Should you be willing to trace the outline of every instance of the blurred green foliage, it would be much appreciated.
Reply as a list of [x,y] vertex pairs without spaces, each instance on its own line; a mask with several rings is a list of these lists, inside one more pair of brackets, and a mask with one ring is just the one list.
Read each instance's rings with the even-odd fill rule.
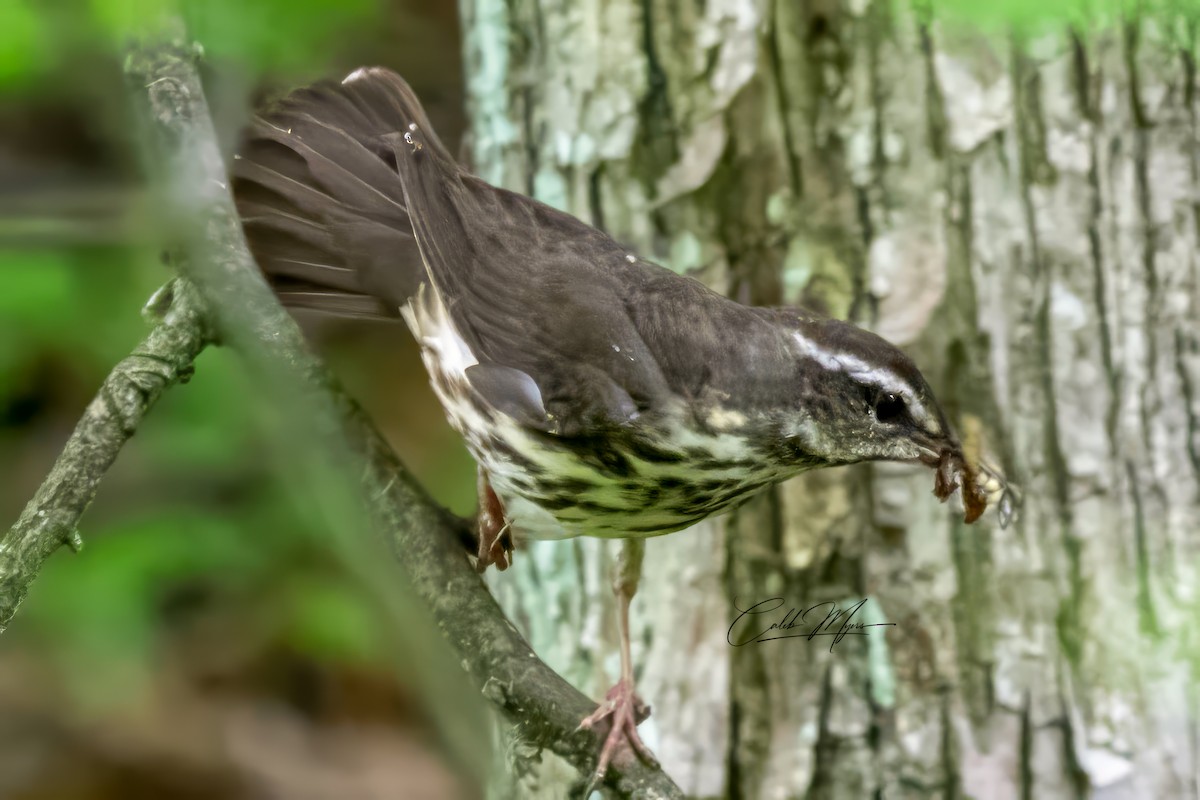
[[46,27],[49,20],[34,9],[33,4],[22,0],[10,0],[0,6],[0,86],[46,70],[50,53]]
[[[358,28],[370,22],[378,8],[374,0],[266,0],[250,3],[241,0],[190,0],[185,5],[185,16],[191,33],[214,58],[239,62],[260,69],[293,69],[311,66],[311,55],[352,28]],[[107,5],[112,0],[92,0],[97,5]]]
[[995,0],[991,2],[979,2],[975,0],[942,0],[930,4],[934,14],[940,18],[984,27],[1034,29],[1042,25],[1081,24],[1090,19],[1110,20],[1120,12],[1121,0]]
[[130,38],[153,35],[173,13],[181,12],[192,36],[214,59],[238,64],[256,73],[313,67],[313,54],[329,50],[330,43],[377,22],[382,6],[375,0],[121,0],[71,0],[67,2],[42,2],[38,0],[8,0],[0,5],[0,86],[33,82],[46,77],[56,67],[72,60],[74,49],[122,47]]
[[130,274],[127,265],[128,254],[121,249],[81,251],[66,249],[41,249],[0,252],[0,273],[4,281],[4,291],[0,293],[0,386],[11,386],[17,378],[17,372],[35,353],[60,353],[99,369],[110,366],[128,351],[128,344],[122,352],[121,342],[133,342],[146,331],[144,323],[137,314],[113,314],[113,308],[129,307],[131,284],[113,277]]
[[1164,22],[1168,27],[1167,33],[1181,49],[1195,50],[1197,27],[1200,22],[1200,0],[992,0],[988,3],[977,0],[923,0],[919,4],[937,19],[947,23],[1004,35],[1011,33],[1034,35],[1044,30],[1070,27],[1085,31],[1096,31],[1116,27],[1128,20],[1137,18],[1155,23]]
[[[367,554],[363,509],[348,509],[339,483],[357,484],[357,476],[338,475],[336,462],[306,464],[305,448],[320,462],[319,444],[308,446],[304,420],[265,401],[270,395],[236,352],[212,346],[199,357],[192,380],[167,392],[124,448],[80,526],[84,549],[74,556],[65,548],[49,560],[0,648],[34,657],[57,681],[76,714],[106,715],[146,703],[161,686],[199,669],[241,675],[272,659],[319,665],[322,670],[368,672],[397,695],[419,697],[418,706],[439,720],[438,730],[474,753],[486,748],[484,729],[476,723],[464,734],[454,723],[479,720],[476,694],[463,691],[463,673],[444,664],[422,610],[403,589],[403,575],[391,559]],[[0,461],[13,479],[0,485],[0,513],[14,520],[111,366],[133,350],[148,328],[138,309],[171,273],[154,248],[131,246],[0,250]],[[470,491],[474,473],[456,448],[449,462],[434,456],[427,464],[460,463],[436,490]],[[404,343],[401,327],[380,332]],[[424,388],[423,374],[414,372],[409,383]],[[373,569],[363,570],[362,558],[375,558]],[[266,692],[290,692],[284,684]],[[349,372],[367,372],[365,363]]]
[[[323,658],[373,659],[382,653],[371,641],[387,637],[370,595],[356,589],[324,551],[321,523],[277,483],[260,408],[238,399],[254,395],[253,381],[233,353],[213,348],[199,358],[195,380],[166,394],[119,458],[83,524],[84,555],[53,558],[34,588],[16,630],[51,643],[66,663],[87,663],[95,670],[112,663],[149,667],[160,644],[156,637],[168,623],[166,602],[177,586],[202,586],[206,593],[248,605],[270,604],[280,640]],[[0,411],[8,423],[0,427],[0,457],[9,466],[21,457],[45,463],[62,441],[57,434],[31,456],[27,446],[40,430],[59,430],[78,414],[111,365],[132,350],[147,328],[137,311],[155,287],[170,275],[151,252],[115,248],[0,252]],[[26,498],[14,492],[0,495],[10,520]],[[39,467],[28,465],[30,479],[21,486],[34,484]]]
[[[354,475],[312,439],[311,421],[289,406],[235,352],[212,346],[197,361],[191,382],[167,392],[123,449],[81,523],[82,553],[63,549],[50,559],[0,645],[0,688],[16,665],[31,665],[51,695],[42,710],[51,725],[115,718],[150,706],[171,717],[171,690],[257,710],[282,706],[315,726],[358,717],[440,744],[440,759],[469,786],[486,764],[488,731],[481,702],[407,586],[403,572],[372,535]],[[149,332],[140,307],[173,273],[160,254],[174,245],[145,186],[143,159],[122,73],[123,51],[131,39],[151,33],[171,5],[161,0],[66,2],[0,2],[0,466],[0,525],[17,519],[105,376]],[[396,47],[395,29],[381,24],[375,0],[345,2],[188,0],[180,4],[198,49],[219,137],[228,148],[260,93],[407,53],[452,85],[458,73],[438,66],[438,52],[456,60],[454,20],[389,8],[418,47]],[[474,466],[436,407],[412,342],[401,327],[312,325],[313,339],[433,494],[463,513],[473,508]],[[338,689],[348,684],[369,693],[365,701]],[[449,21],[449,34],[430,35]],[[0,716],[10,713],[0,692]]]
[[[220,648],[283,651],[319,664],[369,670],[398,680],[399,693],[433,685],[414,663],[440,664],[426,647],[418,658],[396,656],[423,642],[408,595],[388,593],[387,580],[402,580],[390,559],[380,563],[378,580],[365,580],[346,548],[361,544],[362,511],[347,513],[344,492],[313,490],[324,478],[294,457],[305,445],[304,421],[261,400],[265,393],[235,353],[212,347],[197,361],[194,379],[167,392],[119,456],[82,523],[83,553],[62,550],[48,562],[0,648],[32,655],[60,676],[82,706],[119,706],[133,702],[212,620],[220,632]],[[387,46],[376,0],[183,0],[91,0],[87,2],[0,2],[0,120],[20,123],[0,136],[0,198],[18,201],[0,208],[0,463],[9,479],[0,484],[0,524],[15,521],[110,367],[133,350],[148,329],[138,310],[172,274],[159,255],[166,243],[144,195],[120,71],[121,51],[130,39],[153,33],[172,9],[179,7],[212,72],[214,109],[233,109],[219,134],[231,142],[258,82],[290,84],[345,67],[335,62],[351,40],[365,55]],[[443,424],[439,433],[421,430],[414,461],[435,492],[467,512],[473,499],[473,471],[463,449]],[[379,383],[367,353],[342,358],[355,389],[393,403],[396,386]],[[478,701],[455,684],[450,710]],[[402,328],[386,332],[388,347],[407,342]],[[406,385],[428,392],[423,374],[416,371]],[[29,226],[31,205],[51,226]],[[352,331],[342,350],[357,350]],[[463,679],[457,670],[441,670],[448,678]]]
[[[180,576],[166,565],[207,574],[240,575],[261,551],[304,547],[303,518],[281,492],[233,491],[229,482],[270,484],[270,465],[264,462],[262,410],[239,400],[254,389],[231,354],[212,349],[197,364],[197,378],[185,389],[169,392],[116,465],[108,483],[148,483],[134,508],[102,494],[84,529],[89,547],[110,549],[105,558],[56,559],[26,610],[29,626],[57,621],[65,628],[96,628],[96,617],[125,614],[131,631],[139,626],[131,614],[154,585],[169,585]],[[0,240],[0,408],[0,455],[11,465],[41,424],[60,432],[64,421],[76,417],[104,375],[147,331],[138,310],[154,289],[172,274],[160,261],[150,220],[142,220],[133,243],[109,247],[39,244],[19,248]],[[136,37],[154,34],[169,15],[179,11],[213,64],[244,69],[249,82],[257,73],[322,70],[321,58],[339,38],[376,26],[381,8],[375,0],[71,0],[65,2],[10,0],[0,4],[0,89],[23,89],[8,102],[28,102],[34,113],[58,87],[81,76],[72,70],[83,50],[102,54],[110,68],[119,66],[121,48]],[[49,160],[44,173],[58,177],[79,156],[80,172],[98,170],[130,185],[140,179],[126,171],[137,160],[122,153],[131,140],[103,142],[100,157],[86,138],[68,143],[60,164]],[[319,614],[352,616],[332,600],[326,584],[323,603],[299,604]],[[240,522],[252,516],[261,532],[238,546]],[[302,621],[293,627],[310,640],[336,641]],[[24,500],[0,494],[10,518]],[[93,97],[95,108],[122,104],[121,97]],[[69,589],[93,584],[105,587],[97,603],[93,592]],[[110,133],[102,128],[85,134],[101,138]],[[76,192],[85,193],[91,185],[81,181]],[[54,452],[36,453],[43,462]],[[84,120],[93,109],[79,109]]]

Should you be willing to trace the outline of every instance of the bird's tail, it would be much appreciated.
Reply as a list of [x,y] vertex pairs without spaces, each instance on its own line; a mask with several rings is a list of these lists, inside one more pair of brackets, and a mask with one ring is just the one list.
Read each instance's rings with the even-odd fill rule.
[[426,277],[411,226],[393,148],[383,137],[401,135],[415,123],[424,133],[425,144],[453,161],[433,131],[414,92],[398,74],[382,68],[359,68],[340,83],[323,83],[294,91],[251,124],[233,161],[232,187],[253,255],[285,305],[358,316],[394,317]]

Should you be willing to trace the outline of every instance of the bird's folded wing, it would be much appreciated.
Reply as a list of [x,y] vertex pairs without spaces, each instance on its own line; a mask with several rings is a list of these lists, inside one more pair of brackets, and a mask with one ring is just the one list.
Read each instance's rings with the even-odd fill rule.
[[[414,232],[433,284],[458,331],[481,363],[501,365],[529,376],[536,385],[555,432],[568,436],[582,434],[603,425],[622,424],[671,395],[657,362],[628,314],[624,295],[639,279],[636,266],[617,242],[584,223],[529,198],[491,186],[463,172],[437,148],[425,147],[424,131],[417,124],[402,136],[391,137]],[[513,403],[528,395],[522,381],[500,382],[513,388]],[[496,381],[485,382],[496,391]]]

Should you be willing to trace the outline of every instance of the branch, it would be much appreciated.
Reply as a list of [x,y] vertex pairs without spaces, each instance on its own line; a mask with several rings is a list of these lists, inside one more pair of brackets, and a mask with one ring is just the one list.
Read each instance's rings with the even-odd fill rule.
[[159,314],[162,320],[139,346],[112,369],[80,420],[50,472],[13,527],[0,540],[0,634],[7,627],[46,559],[65,543],[77,551],[83,544],[77,529],[81,517],[94,497],[99,482],[152,406],[169,386],[190,376],[193,362],[209,341],[200,302],[193,288],[177,279],[158,292],[147,307],[147,314]]
[[[225,183],[226,174],[194,61],[195,52],[179,28],[172,41],[132,50],[125,64],[157,148],[162,175],[181,214],[198,215],[183,226],[186,256],[180,270],[196,285],[212,313],[217,332],[268,375],[277,374],[286,387],[303,386],[318,429],[331,421],[362,460],[371,512],[417,591],[481,692],[516,726],[519,739],[533,748],[550,748],[586,775],[591,771],[602,740],[598,732],[577,730],[578,724],[596,706],[541,661],[507,618],[470,565],[461,546],[462,523],[434,504],[413,480],[364,414],[345,396],[319,360],[307,349],[300,331],[266,286],[245,244],[235,207]],[[605,783],[624,798],[682,798],[682,793],[664,772],[636,761],[610,770]]]

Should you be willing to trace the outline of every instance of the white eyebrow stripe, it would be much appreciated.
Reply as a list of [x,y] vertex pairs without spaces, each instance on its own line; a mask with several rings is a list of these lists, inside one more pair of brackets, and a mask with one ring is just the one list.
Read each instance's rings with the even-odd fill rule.
[[[824,368],[831,371],[842,371],[861,383],[869,383],[889,391],[908,386],[907,382],[894,372],[886,368],[870,364],[858,357],[847,353],[831,352],[823,349],[817,344],[798,332],[793,332],[792,336],[802,355],[814,359]],[[899,392],[909,406],[914,418],[924,426],[929,424],[940,433],[941,429],[936,419],[930,415],[922,404],[912,392]]]

